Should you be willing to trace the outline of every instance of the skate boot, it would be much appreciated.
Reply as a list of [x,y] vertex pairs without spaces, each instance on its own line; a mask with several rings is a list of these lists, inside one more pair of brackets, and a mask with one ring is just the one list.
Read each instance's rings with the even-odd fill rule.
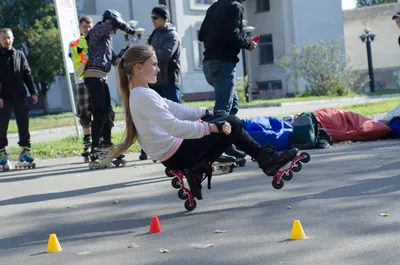
[[[121,154],[115,158],[111,161],[114,165],[114,166],[118,167],[121,166],[125,166],[126,164],[126,160],[124,160],[125,155],[123,154]],[[102,143],[103,152],[108,153],[108,151],[107,150],[114,146],[111,142],[109,143]]]
[[25,168],[23,169],[29,168],[29,169],[37,167],[35,166],[37,165],[33,162],[34,160],[35,159],[30,156],[30,147],[23,146],[22,145],[20,154],[18,158],[18,162],[15,165],[16,168],[21,168],[19,169]]
[[225,154],[232,156],[236,158],[236,164],[241,167],[244,167],[246,163],[246,158],[245,160],[246,154],[246,153],[237,149],[236,148],[234,145],[231,145],[225,152]]
[[[293,177],[293,172],[299,172],[302,168],[302,163],[308,163],[311,158],[309,154],[303,151],[300,155],[297,155],[298,150],[295,148],[279,152],[273,147],[269,145],[263,147],[257,160],[259,167],[263,170],[265,174],[269,176],[273,176],[272,186],[276,189],[280,189],[284,186],[284,181],[290,181]],[[285,168],[284,166],[288,164]]]
[[271,145],[267,145],[262,147],[261,151],[257,159],[259,166],[267,176],[274,176],[278,171],[281,167],[290,162],[296,157],[298,150],[295,148],[279,152]]
[[5,148],[1,148],[3,149],[0,149],[0,166],[2,170],[3,171],[5,172],[10,170],[11,168],[11,164],[9,160],[8,161],[8,156],[6,152]]
[[142,148],[141,150],[141,154],[140,152],[139,160],[147,160],[148,158],[148,157],[144,150]]
[[213,172],[216,172],[218,169],[219,168],[224,174],[231,173],[236,166],[236,158],[233,156],[228,155],[225,153],[224,153],[219,157],[218,157],[214,163],[212,168]]
[[91,149],[90,158],[91,162],[89,164],[89,169],[100,169],[113,167],[115,165],[108,159],[107,158],[107,152],[105,152],[102,148],[98,147],[92,147]]
[[89,134],[90,135],[85,135],[83,139],[84,150],[83,151],[81,154],[84,158],[84,162],[87,163],[91,162],[90,161],[89,158],[90,154],[91,140],[91,135]]

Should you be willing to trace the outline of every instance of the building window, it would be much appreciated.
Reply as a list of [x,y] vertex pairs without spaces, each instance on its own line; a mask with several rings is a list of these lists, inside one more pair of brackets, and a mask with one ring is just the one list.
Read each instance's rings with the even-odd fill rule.
[[259,47],[259,63],[260,65],[267,64],[273,64],[274,62],[273,46],[272,35],[270,34],[265,34],[267,35],[262,35],[260,36]]
[[268,0],[255,0],[257,1],[256,4],[256,12],[263,12],[270,11],[270,1]]
[[265,81],[257,82],[257,86],[258,90],[281,90],[282,88],[282,84],[281,80],[271,80],[269,81]]
[[202,4],[211,5],[213,2],[213,0],[196,0],[196,4]]
[[[190,0],[190,9],[193,10],[202,10],[206,11],[210,6],[211,5],[215,2],[217,1],[215,0]],[[186,1],[188,0],[184,0]]]

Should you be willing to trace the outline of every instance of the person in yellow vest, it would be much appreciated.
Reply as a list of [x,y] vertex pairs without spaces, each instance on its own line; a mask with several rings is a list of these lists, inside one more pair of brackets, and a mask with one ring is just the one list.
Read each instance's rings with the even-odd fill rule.
[[79,20],[79,26],[81,37],[75,40],[70,43],[70,56],[73,62],[75,73],[75,97],[77,109],[77,116],[79,117],[80,123],[82,127],[84,136],[83,141],[84,148],[82,155],[84,158],[85,162],[89,162],[90,149],[91,143],[91,125],[92,117],[90,99],[88,90],[85,86],[83,76],[85,67],[88,61],[88,45],[86,37],[93,25],[92,17],[87,16],[82,16]]

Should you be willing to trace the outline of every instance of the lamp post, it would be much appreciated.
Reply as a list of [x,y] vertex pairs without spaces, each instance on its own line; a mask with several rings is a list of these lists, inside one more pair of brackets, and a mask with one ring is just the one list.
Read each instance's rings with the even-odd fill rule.
[[[243,25],[245,26],[243,29],[243,33],[246,38],[250,38],[251,37],[251,33],[255,30],[255,27],[251,26],[247,26],[247,21],[243,20]],[[246,59],[246,50],[244,49],[242,49],[243,70],[244,77],[245,79],[247,75],[248,76],[247,62]],[[246,102],[250,102],[250,98],[248,88],[249,90],[249,78],[247,78],[247,81],[245,85],[245,94]]]
[[373,94],[375,91],[375,83],[373,69],[372,59],[371,46],[371,42],[375,40],[376,34],[372,33],[371,30],[372,29],[367,28],[363,31],[365,32],[359,36],[362,42],[366,42],[367,53],[368,63],[368,68],[370,80],[370,90]]

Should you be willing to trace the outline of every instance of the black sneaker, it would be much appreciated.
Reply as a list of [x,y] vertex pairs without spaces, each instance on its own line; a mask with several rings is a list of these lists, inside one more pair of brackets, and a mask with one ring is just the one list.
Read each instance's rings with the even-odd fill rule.
[[224,153],[221,156],[216,159],[216,162],[221,163],[234,163],[236,160],[237,159],[233,156],[228,155]]
[[236,149],[234,145],[231,145],[225,152],[225,154],[232,156],[236,158],[244,158],[246,157],[246,153],[237,149]]
[[264,172],[267,176],[274,176],[278,171],[281,167],[290,162],[295,158],[298,152],[298,148],[295,148],[283,151],[278,151],[273,147],[269,145],[262,147],[259,157],[257,159],[259,166]]
[[141,150],[141,153],[139,157],[140,160],[147,160],[148,158],[147,154],[143,151],[145,150]]

